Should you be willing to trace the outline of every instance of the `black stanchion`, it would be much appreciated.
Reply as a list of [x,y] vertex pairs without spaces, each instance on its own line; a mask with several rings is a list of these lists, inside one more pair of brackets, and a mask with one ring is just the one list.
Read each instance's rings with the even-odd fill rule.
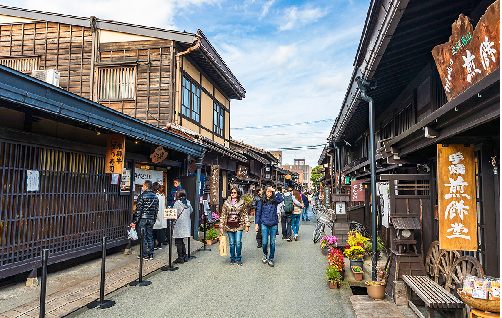
[[164,271],[173,271],[178,270],[178,267],[173,267],[171,262],[172,256],[172,220],[169,219],[168,222],[169,243],[169,264],[170,265],[161,267],[161,270]]
[[202,249],[198,249],[198,251],[211,251],[211,249],[210,248],[206,248],[206,235],[207,227],[206,216],[207,215],[203,214],[203,218],[204,230],[203,243],[203,247]]
[[102,259],[101,270],[100,293],[100,299],[92,302],[86,306],[90,309],[99,306],[100,309],[103,309],[112,307],[115,305],[115,301],[109,300],[104,300],[105,290],[105,278],[106,272],[105,268],[106,250],[106,242],[107,238],[105,235],[102,240]]
[[191,237],[188,237],[187,248],[188,260],[195,259],[196,257],[197,256],[190,255],[190,249],[191,251],[190,245]]
[[143,265],[143,255],[144,249],[143,244],[144,240],[145,230],[144,228],[141,228],[140,235],[140,258],[139,275],[139,279],[138,281],[134,281],[130,283],[130,286],[147,286],[151,284],[151,282],[149,281],[143,281],[142,273]]
[[45,316],[45,304],[46,292],[47,272],[47,268],[49,253],[49,249],[43,249],[42,254],[42,277],[41,281],[40,302],[40,311],[39,316],[40,318],[44,318]]

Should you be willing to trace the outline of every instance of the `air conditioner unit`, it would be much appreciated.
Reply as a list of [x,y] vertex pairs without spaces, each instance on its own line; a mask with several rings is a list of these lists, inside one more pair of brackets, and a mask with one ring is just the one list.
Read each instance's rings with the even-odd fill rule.
[[45,82],[53,85],[57,87],[59,87],[60,74],[57,70],[53,69],[50,69],[46,70],[32,70],[31,76]]

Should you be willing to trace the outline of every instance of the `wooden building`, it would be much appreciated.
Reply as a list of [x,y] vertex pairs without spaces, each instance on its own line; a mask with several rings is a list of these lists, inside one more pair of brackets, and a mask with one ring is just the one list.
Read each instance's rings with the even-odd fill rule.
[[349,203],[348,212],[350,219],[363,223],[371,233],[371,208],[368,103],[362,99],[357,79],[363,79],[371,83],[367,93],[374,101],[375,112],[377,191],[378,196],[379,232],[390,248],[395,249],[396,223],[393,218],[404,214],[419,221],[413,229],[418,253],[424,262],[434,241],[446,240],[440,233],[441,218],[447,213],[440,203],[443,199],[438,193],[438,189],[447,185],[437,181],[448,167],[438,161],[438,150],[453,145],[465,146],[473,151],[473,166],[475,170],[475,200],[469,211],[474,217],[471,239],[475,242],[474,250],[456,248],[459,255],[468,255],[477,259],[485,274],[498,277],[500,268],[500,209],[499,205],[500,109],[499,35],[500,19],[499,1],[410,1],[372,1],[354,63],[354,71],[339,114],[329,135],[330,143],[324,150],[318,162],[327,168],[326,181],[333,175],[340,185],[329,190],[329,194],[342,193],[351,194],[355,184],[361,184],[362,197]]

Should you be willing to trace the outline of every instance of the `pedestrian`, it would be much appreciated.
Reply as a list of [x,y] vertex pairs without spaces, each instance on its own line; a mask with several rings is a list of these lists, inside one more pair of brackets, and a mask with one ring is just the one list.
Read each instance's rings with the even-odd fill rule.
[[175,196],[176,200],[173,207],[177,209],[177,219],[174,224],[172,237],[174,238],[178,256],[174,263],[181,264],[188,261],[188,257],[185,246],[184,239],[191,237],[191,214],[193,210],[190,201],[187,200],[187,195],[185,190],[181,189],[176,192]]
[[283,195],[284,201],[284,206],[281,207],[282,212],[281,216],[282,234],[282,239],[286,240],[290,243],[292,241],[291,236],[292,238],[292,219],[294,208],[294,204],[292,195],[291,190],[293,189],[289,188]]
[[294,206],[293,212],[292,215],[292,228],[294,235],[294,240],[297,241],[298,239],[300,216],[303,210],[303,205],[300,192],[299,191],[295,189],[292,193],[292,198]]
[[[255,190],[255,195],[252,202],[252,207],[256,215],[256,211],[258,204],[258,202],[262,200],[263,196],[263,188],[260,187]],[[257,248],[262,248],[262,238],[261,229],[260,227],[258,231],[256,234]]]
[[173,181],[173,185],[170,190],[169,194],[167,196],[167,201],[168,207],[172,208],[173,207],[176,200],[175,194],[176,196],[177,191],[183,190],[182,185],[181,187],[181,182],[179,178],[175,178]]
[[[275,245],[275,241],[278,225],[277,205],[283,201],[283,197],[278,193],[274,195],[274,189],[270,187],[266,190],[264,198],[258,203],[255,222],[255,231],[258,231],[261,227],[262,235],[262,245],[263,253],[262,262],[267,264],[272,267],[274,267]],[[270,251],[269,248],[269,241],[270,243]]]
[[159,211],[159,199],[152,191],[152,182],[149,180],[145,180],[142,188],[143,192],[138,197],[136,207],[136,211],[133,216],[133,222],[129,225],[133,228],[139,227],[141,234],[141,229],[144,229],[143,248],[143,255],[138,255],[138,258],[142,257],[146,260],[153,260],[154,248],[153,231],[153,227]]
[[309,194],[308,192],[304,192],[302,195],[302,200],[304,207],[302,211],[302,221],[310,221],[310,219],[308,217],[309,199]]
[[159,200],[159,210],[157,216],[156,221],[153,227],[153,236],[156,241],[154,249],[162,249],[162,245],[166,245],[167,219],[164,219],[164,215],[165,203],[166,199],[164,193],[161,191],[162,187],[158,182],[154,182],[152,186],[152,190]]
[[242,190],[237,188],[231,188],[231,195],[225,202],[222,207],[222,211],[220,221],[220,232],[222,236],[224,231],[226,231],[228,236],[230,252],[230,265],[238,264],[238,266],[242,266],[242,257],[241,253],[242,249],[242,233],[244,229],[248,232],[249,230],[249,221],[246,206],[242,198]]

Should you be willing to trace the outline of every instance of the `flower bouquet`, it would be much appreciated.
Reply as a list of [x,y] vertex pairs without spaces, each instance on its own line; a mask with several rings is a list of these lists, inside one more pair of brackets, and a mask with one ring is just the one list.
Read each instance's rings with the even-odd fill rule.
[[321,239],[320,244],[321,248],[336,248],[337,246],[337,241],[338,239],[334,236],[325,236]]

